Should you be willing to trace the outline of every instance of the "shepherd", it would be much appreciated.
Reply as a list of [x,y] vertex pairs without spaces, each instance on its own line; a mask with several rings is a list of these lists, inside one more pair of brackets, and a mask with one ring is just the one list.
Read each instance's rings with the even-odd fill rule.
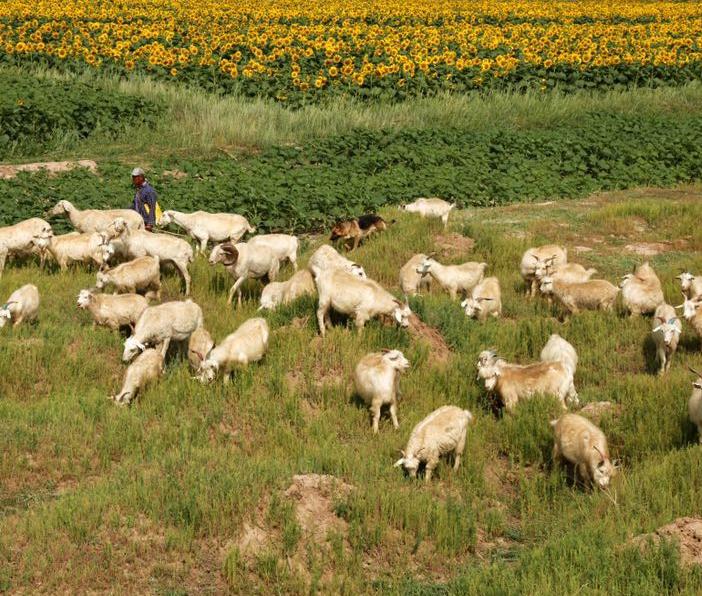
[[157,200],[157,193],[147,180],[143,169],[138,167],[132,170],[131,174],[132,180],[132,184],[136,190],[132,206],[131,208],[140,214],[144,221],[146,231],[152,231],[158,217],[160,209]]

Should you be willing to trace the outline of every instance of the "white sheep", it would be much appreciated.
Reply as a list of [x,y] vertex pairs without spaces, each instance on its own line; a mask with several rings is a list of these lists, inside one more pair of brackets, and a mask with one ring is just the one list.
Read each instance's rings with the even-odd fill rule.
[[477,319],[482,322],[486,321],[488,316],[496,318],[501,316],[502,310],[501,293],[499,281],[496,277],[489,277],[484,279],[472,289],[471,296],[462,302],[461,305],[465,312],[466,316]]
[[298,298],[307,295],[311,296],[316,294],[316,288],[313,277],[309,271],[305,269],[296,272],[291,278],[284,282],[272,282],[266,285],[261,294],[259,310],[269,309],[274,310],[281,305],[286,305],[291,303]]
[[267,234],[254,236],[245,243],[253,250],[258,250],[259,247],[264,247],[271,251],[278,259],[281,263],[286,260],[290,262],[296,272],[297,270],[297,254],[299,242],[298,238],[294,236],[285,234]]
[[199,327],[190,335],[188,346],[188,359],[191,369],[195,372],[197,372],[203,359],[210,351],[214,346],[214,342],[209,332],[203,327]]
[[369,319],[378,316],[391,316],[400,327],[408,327],[411,311],[408,305],[403,304],[373,280],[363,279],[342,269],[334,269],[321,271],[315,267],[313,271],[319,299],[319,303],[317,311],[317,319],[321,336],[325,336],[326,326],[331,327],[329,316],[330,309],[353,318],[359,333]]
[[680,281],[681,289],[685,297],[692,299],[702,297],[702,277],[693,275],[689,272],[684,272],[677,276]]
[[367,277],[364,268],[339,254],[332,246],[324,244],[320,246],[311,256],[308,263],[308,269],[312,272],[314,268],[321,270],[329,270],[335,268],[342,269],[359,277],[364,279]]
[[682,328],[682,324],[680,320],[676,315],[674,307],[665,303],[663,303],[656,308],[653,318],[652,325],[652,337],[656,347],[657,361],[659,365],[659,369],[658,374],[662,375],[669,370],[674,353],[676,352]]
[[573,262],[565,263],[556,266],[552,265],[553,259],[546,259],[548,260],[538,262],[535,271],[535,276],[539,283],[544,277],[549,276],[555,281],[560,281],[566,283],[578,283],[590,280],[597,270],[593,268],[586,268],[582,265]]
[[203,383],[209,383],[215,380],[218,373],[222,375],[225,384],[229,382],[231,373],[236,366],[243,366],[261,360],[267,351],[270,332],[267,322],[261,318],[253,318],[246,321],[233,333],[229,335],[206,354],[202,359],[199,369],[198,380]]
[[556,420],[551,421],[555,437],[553,452],[554,464],[564,459],[575,466],[582,480],[603,489],[608,487],[611,479],[617,470],[610,460],[607,442],[605,435],[597,426],[582,416],[570,413],[566,413]]
[[574,347],[567,341],[559,335],[554,333],[549,338],[540,354],[540,360],[543,362],[560,362],[568,368],[573,378],[576,372],[578,361],[578,356]]
[[115,219],[121,218],[130,229],[140,229],[144,228],[144,222],[140,214],[133,210],[129,209],[114,209],[104,210],[94,209],[80,210],[75,207],[68,200],[61,200],[47,213],[48,217],[67,215],[71,223],[76,230],[82,233],[102,232],[108,229]]
[[536,272],[540,265],[544,263],[548,263],[550,267],[556,268],[567,262],[567,249],[561,246],[555,245],[542,245],[544,246],[530,248],[523,254],[520,265],[520,273],[527,286],[527,294],[531,296],[535,296],[539,285],[539,281],[536,276]]
[[399,281],[400,287],[405,296],[415,296],[423,289],[429,290],[431,286],[431,275],[418,273],[418,269],[427,257],[425,254],[416,254],[409,259],[402,267],[399,274]]
[[702,375],[693,368],[689,367],[691,372],[695,374],[697,378],[692,382],[693,388],[692,393],[688,401],[688,412],[691,422],[697,427],[698,433],[698,442],[702,445]]
[[425,481],[429,482],[441,456],[454,453],[454,471],[458,470],[465,446],[468,425],[473,422],[473,417],[470,411],[454,406],[442,406],[431,413],[415,426],[411,433],[405,449],[402,453],[402,458],[395,462],[394,467],[403,467],[414,479],[421,464],[425,462]]
[[192,333],[198,328],[203,326],[203,315],[200,306],[188,299],[184,301],[174,301],[149,307],[142,313],[135,326],[133,334],[125,340],[122,359],[126,362],[130,361],[135,355],[149,347],[155,347],[161,344],[161,352],[165,358],[171,341],[181,342],[188,341]]
[[122,264],[108,270],[98,272],[96,278],[96,288],[102,290],[109,285],[113,285],[116,293],[126,293],[130,294],[144,292],[147,298],[152,297],[160,301],[161,284],[160,279],[160,265],[158,257],[144,256]]
[[402,205],[401,209],[407,212],[419,214],[421,217],[440,218],[444,226],[447,226],[450,213],[454,208],[455,204],[449,203],[441,198],[419,198],[411,203]]
[[636,268],[634,273],[623,276],[620,286],[622,293],[622,301],[624,306],[630,313],[631,317],[643,314],[653,313],[657,307],[665,302],[661,283],[655,272],[648,262],[646,262]]
[[32,284],[26,284],[13,292],[4,304],[0,308],[0,328],[4,327],[7,322],[12,322],[14,328],[24,322],[32,322],[36,320],[40,303],[40,297],[39,292],[36,286]]
[[36,246],[52,255],[61,271],[66,271],[69,265],[73,263],[80,263],[93,264],[98,268],[103,267],[103,248],[104,237],[99,233],[73,233],[57,236],[49,235],[37,236],[32,240]]
[[93,325],[106,326],[114,331],[123,326],[128,326],[133,329],[136,322],[148,305],[148,300],[142,296],[134,293],[113,295],[95,293],[88,289],[82,289],[77,297],[77,307],[89,311],[93,319]]
[[245,234],[255,232],[255,228],[251,226],[246,218],[240,215],[225,213],[210,213],[203,211],[198,211],[191,213],[185,213],[173,210],[165,210],[157,223],[161,226],[166,226],[173,223],[184,229],[196,242],[200,252],[205,253],[208,242],[220,243],[227,241],[234,243],[238,242]]
[[683,304],[676,306],[675,309],[683,309],[683,316],[692,326],[699,337],[702,338],[702,309],[699,308],[702,306],[702,297],[692,299],[686,298]]
[[368,354],[359,361],[354,372],[354,382],[356,391],[368,406],[372,415],[372,424],[373,432],[377,435],[381,410],[382,406],[389,406],[389,412],[395,429],[399,428],[397,417],[397,399],[399,395],[399,386],[400,374],[409,367],[409,362],[400,350],[385,350],[381,352],[376,352]]
[[417,273],[421,275],[429,275],[443,288],[448,291],[451,299],[455,299],[458,293],[461,292],[465,298],[467,295],[483,278],[487,263],[469,262],[458,265],[442,265],[434,259],[427,256],[417,268]]
[[578,283],[567,283],[554,280],[548,276],[542,278],[540,289],[543,294],[553,294],[571,314],[576,314],[583,310],[595,310],[612,311],[620,289],[605,280],[596,279]]
[[149,384],[155,381],[163,374],[164,362],[164,358],[161,352],[155,349],[146,349],[130,364],[125,373],[122,387],[119,393],[110,397],[117,405],[129,405],[136,396],[141,391]]
[[34,238],[40,237],[47,238],[53,235],[52,229],[49,223],[40,218],[31,218],[10,226],[0,227],[0,278],[4,270],[7,259],[10,256],[38,253],[41,259],[41,264],[43,267],[45,255],[45,251],[34,244]]

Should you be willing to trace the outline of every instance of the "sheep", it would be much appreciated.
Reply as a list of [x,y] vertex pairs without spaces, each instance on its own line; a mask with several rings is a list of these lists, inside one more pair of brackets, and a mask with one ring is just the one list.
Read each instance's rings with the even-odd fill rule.
[[421,463],[425,463],[425,482],[429,482],[441,456],[454,453],[454,471],[458,470],[465,445],[468,425],[472,423],[474,419],[470,411],[448,405],[435,410],[416,425],[410,435],[405,449],[402,453],[402,458],[395,462],[394,467],[402,467],[415,479]]
[[456,205],[443,200],[439,198],[419,198],[411,203],[402,205],[401,209],[407,212],[414,213],[418,213],[421,217],[440,218],[444,226],[447,227],[449,215]]
[[329,317],[330,308],[354,318],[357,329],[361,332],[367,320],[373,317],[381,315],[392,316],[398,325],[402,327],[408,327],[411,313],[409,306],[400,302],[373,280],[363,279],[342,269],[334,269],[322,271],[315,267],[313,271],[319,297],[319,303],[317,311],[317,319],[321,336],[325,336],[326,326],[332,327]]
[[207,355],[214,346],[214,342],[209,332],[203,327],[199,327],[190,335],[188,346],[188,358],[191,369],[195,372],[197,372],[205,355]]
[[236,304],[241,305],[241,297],[240,286],[248,279],[258,279],[267,278],[269,282],[275,280],[279,271],[280,261],[271,249],[263,245],[252,248],[246,243],[233,244],[229,243],[223,243],[214,247],[210,254],[209,262],[212,266],[222,262],[227,271],[235,278],[235,282],[229,290],[227,304],[231,304],[235,293],[239,296]]
[[115,289],[115,293],[136,293],[145,292],[147,298],[152,297],[160,301],[161,284],[160,279],[160,266],[158,257],[144,256],[122,264],[108,270],[98,272],[96,278],[96,289],[102,290],[111,283]]
[[694,299],[702,296],[702,277],[698,276],[697,277],[688,272],[684,272],[676,277],[680,280],[681,289],[686,298]]
[[691,422],[697,427],[698,433],[698,442],[702,445],[702,375],[693,368],[689,367],[690,371],[698,377],[692,382],[693,388],[692,393],[688,401],[688,412]]
[[549,338],[540,354],[540,360],[543,362],[560,362],[568,368],[574,378],[578,362],[578,356],[574,347],[559,335],[554,333]]
[[573,381],[573,375],[569,366],[560,361],[539,362],[527,365],[509,364],[503,358],[498,358],[493,351],[485,351],[480,354],[478,365],[478,378],[485,380],[485,387],[488,392],[496,392],[500,397],[506,412],[512,413],[519,402],[538,394],[553,396],[559,400],[563,409],[566,409],[565,399],[572,405],[577,406],[579,402]]
[[225,385],[229,382],[231,372],[236,365],[245,366],[250,363],[260,361],[267,351],[270,332],[267,322],[261,318],[253,318],[246,321],[233,333],[227,336],[224,340],[209,351],[202,359],[199,369],[198,380],[203,384],[213,382],[218,373],[222,373]]
[[240,215],[225,213],[210,213],[203,211],[198,211],[191,213],[185,213],[173,210],[165,210],[158,222],[159,227],[166,226],[173,223],[184,229],[190,237],[196,241],[196,249],[202,253],[206,252],[208,242],[220,243],[227,241],[234,243],[238,242],[246,233],[255,233],[255,227],[251,226],[246,218]]
[[632,317],[642,314],[653,313],[657,307],[665,301],[662,289],[661,283],[655,272],[647,261],[637,268],[634,273],[623,276],[620,286],[622,293],[622,299],[624,307],[629,311]]
[[71,223],[76,230],[82,233],[102,232],[108,229],[115,219],[121,218],[130,229],[138,230],[144,228],[144,222],[140,214],[131,209],[117,209],[103,210],[95,209],[79,210],[67,200],[61,200],[46,214],[50,217],[67,215]]
[[406,297],[416,295],[424,288],[429,291],[431,284],[431,276],[427,274],[421,274],[416,271],[419,267],[428,256],[420,253],[413,256],[400,268],[399,281],[400,287]]
[[486,321],[488,316],[497,317],[501,316],[502,309],[501,296],[499,281],[496,277],[489,277],[484,279],[474,287],[471,293],[471,297],[463,301],[461,305],[465,312],[466,316],[477,319],[482,322]]
[[656,347],[657,359],[659,366],[658,374],[661,375],[668,371],[672,362],[672,358],[677,348],[682,328],[682,324],[680,320],[676,315],[674,307],[664,303],[656,308],[653,319],[652,337]]
[[255,236],[247,241],[247,245],[253,250],[258,250],[259,247],[264,247],[270,250],[278,259],[281,263],[286,260],[290,262],[296,272],[297,270],[297,253],[299,241],[295,236],[284,234],[267,234]]
[[456,298],[458,292],[460,291],[465,298],[470,291],[482,280],[487,263],[468,262],[458,265],[442,265],[432,258],[426,257],[416,269],[418,274],[423,275],[429,274],[441,287],[448,291],[452,300]]
[[381,409],[383,405],[388,405],[390,414],[394,428],[398,430],[399,426],[397,418],[397,399],[400,393],[399,388],[400,374],[409,368],[409,362],[400,350],[385,350],[381,352],[376,352],[368,354],[359,361],[354,372],[354,384],[357,393],[369,407],[372,417],[372,425],[373,433],[377,435]]
[[547,276],[542,279],[540,289],[543,294],[553,294],[571,314],[576,314],[583,310],[596,310],[611,311],[620,290],[608,281],[599,279],[576,283],[566,283],[554,280]]
[[44,263],[45,251],[34,244],[34,237],[49,238],[53,233],[50,224],[41,218],[31,218],[13,225],[4,227],[0,227],[0,277],[2,276],[8,256],[17,255],[35,252],[39,253],[42,267]]
[[113,295],[96,293],[88,289],[82,289],[79,294],[77,300],[77,307],[89,311],[93,319],[93,326],[97,325],[106,326],[115,332],[124,326],[128,326],[133,330],[135,323],[149,304],[147,299],[140,295],[134,293]]
[[261,294],[259,310],[269,309],[274,310],[280,305],[290,304],[299,297],[316,294],[316,287],[311,273],[307,270],[300,270],[293,275],[290,279],[284,282],[272,282],[266,285]]
[[155,349],[150,348],[145,350],[130,364],[125,373],[122,387],[119,394],[109,396],[117,405],[129,405],[136,396],[141,391],[149,384],[156,380],[163,374],[164,364],[164,358],[162,353]]
[[367,277],[363,267],[347,259],[341,255],[330,245],[322,245],[313,253],[308,262],[308,268],[311,272],[315,267],[321,270],[326,270],[336,268],[345,270],[363,279]]
[[161,344],[161,353],[165,357],[171,341],[181,342],[189,340],[192,333],[198,328],[203,326],[203,315],[200,306],[188,299],[184,301],[174,301],[146,308],[136,323],[133,334],[125,340],[122,358],[125,363],[129,361],[139,352],[144,350],[148,347],[155,347]]
[[71,263],[93,263],[98,269],[103,267],[103,255],[104,237],[99,233],[74,233],[57,236],[50,235],[33,237],[33,242],[36,246],[52,255],[61,271],[66,271]]
[[520,267],[520,273],[526,284],[527,288],[527,294],[532,297],[536,295],[537,289],[539,285],[539,281],[536,276],[536,272],[539,265],[545,262],[549,263],[554,269],[566,263],[567,263],[567,249],[561,246],[555,245],[544,245],[542,246],[529,248],[522,256]]
[[574,465],[578,473],[583,481],[603,489],[608,487],[612,477],[616,472],[616,468],[610,460],[607,442],[605,435],[595,424],[578,414],[566,413],[556,420],[549,422],[554,430],[553,462],[556,463],[564,459]]
[[702,338],[702,310],[698,310],[702,304],[702,297],[694,299],[685,298],[683,304],[676,306],[675,309],[683,309],[683,317],[691,324],[698,336]]
[[126,262],[130,259],[128,250],[124,242],[118,239],[110,239],[103,234],[103,242],[100,247],[100,256],[103,268],[107,268],[111,264],[115,262],[120,263]]
[[5,303],[0,308],[0,328],[4,327],[7,322],[12,322],[15,328],[23,322],[32,322],[36,320],[40,303],[40,297],[39,292],[36,286],[32,284],[26,284],[13,292]]
[[158,257],[160,263],[169,262],[173,263],[180,275],[184,284],[184,292],[186,296],[190,296],[191,284],[191,279],[188,268],[194,259],[192,246],[186,241],[166,234],[159,234],[139,229],[130,229],[123,219],[118,218],[112,222],[108,232],[110,240],[118,239],[122,241],[129,256],[135,258],[146,256]]
[[539,283],[544,277],[549,276],[555,281],[560,281],[566,283],[578,283],[590,280],[597,270],[593,268],[586,269],[585,267],[577,263],[563,263],[556,266],[552,265],[552,258],[547,260],[538,262],[535,269],[535,278]]

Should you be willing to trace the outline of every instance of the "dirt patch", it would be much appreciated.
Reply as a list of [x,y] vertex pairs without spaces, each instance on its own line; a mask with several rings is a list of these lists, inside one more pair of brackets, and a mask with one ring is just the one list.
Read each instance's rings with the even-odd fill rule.
[[178,180],[185,178],[189,175],[183,171],[176,169],[171,170],[167,170],[163,171],[162,175],[173,178],[173,179]]
[[631,540],[631,544],[643,549],[650,544],[658,544],[662,539],[673,541],[678,544],[682,565],[702,565],[702,518],[683,517],[677,519],[671,523],[661,527],[651,533],[639,535]]
[[409,319],[409,333],[416,339],[426,342],[431,348],[429,355],[430,360],[439,363],[443,363],[447,362],[451,354],[450,349],[444,338],[437,329],[426,324],[413,313]]
[[474,248],[475,240],[469,237],[454,233],[447,234],[441,234],[434,237],[434,245],[439,253],[443,256],[454,256],[470,252]]
[[309,315],[301,317],[296,317],[291,320],[290,325],[293,329],[302,329],[306,328],[310,318]]
[[598,424],[604,415],[616,415],[620,414],[622,409],[620,404],[614,404],[609,401],[602,401],[598,402],[594,402],[587,404],[579,410],[578,414],[586,417]]
[[35,173],[41,171],[47,172],[50,176],[54,176],[59,173],[69,171],[79,167],[89,169],[92,173],[97,174],[97,163],[92,160],[80,160],[76,161],[38,162],[25,164],[11,165],[0,165],[0,179],[11,179],[16,177],[19,172],[24,172]]
[[673,247],[668,243],[657,242],[653,243],[646,243],[642,242],[625,245],[624,249],[639,255],[648,257],[657,255],[664,252],[670,251]]
[[584,246],[574,246],[573,248],[576,253],[580,254],[593,251],[594,250],[590,247]]

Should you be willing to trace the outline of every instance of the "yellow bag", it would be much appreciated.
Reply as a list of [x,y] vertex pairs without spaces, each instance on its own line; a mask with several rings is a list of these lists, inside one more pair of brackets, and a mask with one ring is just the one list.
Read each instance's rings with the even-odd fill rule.
[[[160,205],[157,200],[155,207],[155,222],[159,222],[162,215],[162,211]],[[149,211],[149,207],[148,204],[144,203],[144,208],[148,215]]]

